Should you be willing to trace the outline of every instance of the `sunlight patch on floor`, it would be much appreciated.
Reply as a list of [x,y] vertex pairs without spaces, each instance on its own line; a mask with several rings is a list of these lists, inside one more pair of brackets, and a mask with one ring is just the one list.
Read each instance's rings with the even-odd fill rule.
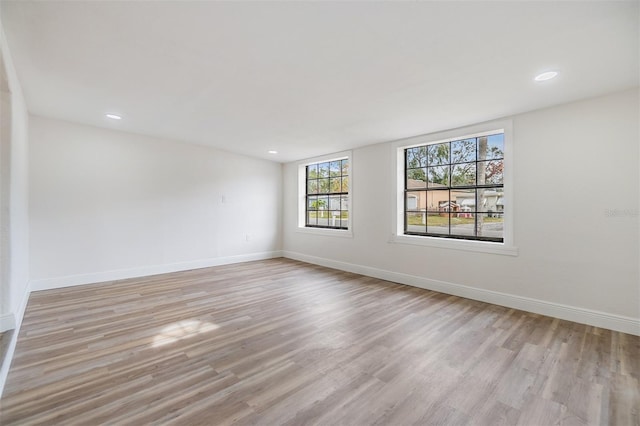
[[203,333],[213,331],[219,328],[219,326],[208,322],[204,322],[197,320],[184,320],[169,325],[162,330],[159,334],[155,336],[152,347],[157,347],[169,344]]

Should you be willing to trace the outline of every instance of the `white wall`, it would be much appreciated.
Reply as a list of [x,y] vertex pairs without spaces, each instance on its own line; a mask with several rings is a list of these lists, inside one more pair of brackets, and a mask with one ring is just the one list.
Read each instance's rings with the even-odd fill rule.
[[402,244],[389,242],[392,229],[393,175],[391,142],[353,150],[353,238],[338,238],[297,232],[297,168],[295,163],[286,164],[284,174],[284,207],[283,250],[287,256],[476,298],[576,320],[640,333],[639,221],[639,169],[638,89],[519,115],[513,117],[515,193],[515,244],[520,249],[517,257]]
[[4,58],[4,52],[0,50],[0,332],[13,327],[13,320],[11,316],[9,292],[10,234],[10,218],[9,214],[10,196],[11,161],[12,115],[11,93]]
[[[1,39],[2,55],[5,65],[11,96],[9,103],[11,107],[10,122],[10,127],[9,168],[9,248],[9,293],[8,298],[11,312],[15,313],[23,301],[28,285],[29,278],[28,263],[28,237],[29,233],[28,224],[28,113],[21,87],[18,80],[4,34],[2,32]],[[7,178],[5,171],[3,178]]]
[[[3,112],[1,126],[10,128],[8,139],[2,138],[2,153],[8,155],[8,161],[3,161],[2,177],[3,191],[8,191],[8,194],[2,194],[3,250],[3,255],[1,278],[2,297],[0,319],[2,329],[15,327],[19,328],[30,290],[29,285],[29,254],[28,199],[28,117],[27,108],[3,31],[0,27],[0,48],[5,67],[11,99],[6,99],[6,92],[2,92],[3,100],[1,106],[11,108],[9,115]],[[17,339],[17,333],[13,333],[0,369],[0,394],[1,394]],[[3,167],[8,165],[8,171]]]
[[69,123],[31,115],[30,124],[30,177],[31,277],[34,290],[164,272],[279,255],[281,230],[281,164],[233,154],[206,147]]

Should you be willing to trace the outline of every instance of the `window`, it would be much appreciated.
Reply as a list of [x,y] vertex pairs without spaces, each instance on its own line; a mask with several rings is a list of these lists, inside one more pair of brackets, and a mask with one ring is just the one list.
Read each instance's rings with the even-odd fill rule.
[[428,135],[419,136],[397,141],[392,144],[396,155],[392,158],[397,178],[393,184],[396,196],[393,206],[393,230],[390,242],[507,255],[518,255],[518,248],[514,245],[513,196],[513,138],[512,121],[507,119],[488,122]]
[[345,151],[324,156],[304,160],[297,163],[298,173],[298,232],[328,236],[352,238],[353,196],[351,190],[353,183],[353,164],[351,151]]
[[503,242],[503,216],[504,132],[497,133],[404,148],[405,169],[405,182],[404,233],[410,235],[420,235],[438,237]]
[[349,158],[341,158],[332,160],[309,164],[305,166],[305,207],[305,226],[316,228],[349,229]]

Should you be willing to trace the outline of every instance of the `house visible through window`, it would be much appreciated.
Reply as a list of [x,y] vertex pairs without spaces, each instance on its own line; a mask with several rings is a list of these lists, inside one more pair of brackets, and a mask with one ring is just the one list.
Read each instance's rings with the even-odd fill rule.
[[306,200],[305,223],[306,227],[324,228],[349,229],[349,160],[345,158],[306,165]]
[[408,235],[417,235],[447,238],[504,242],[504,192],[503,185],[504,163],[504,133],[498,133],[411,147],[404,149],[405,162],[404,233]]

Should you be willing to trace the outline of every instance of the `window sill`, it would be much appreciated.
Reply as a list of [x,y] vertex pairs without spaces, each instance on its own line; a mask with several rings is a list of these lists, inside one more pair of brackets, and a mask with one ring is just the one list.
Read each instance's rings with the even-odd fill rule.
[[353,236],[351,229],[346,230],[342,229],[321,228],[303,227],[297,227],[296,232],[308,234],[329,236],[333,237],[352,238]]
[[514,256],[518,256],[518,248],[515,246],[492,242],[448,239],[442,238],[405,235],[393,235],[389,242],[392,243],[407,244],[431,247],[447,249],[477,252],[502,255]]

